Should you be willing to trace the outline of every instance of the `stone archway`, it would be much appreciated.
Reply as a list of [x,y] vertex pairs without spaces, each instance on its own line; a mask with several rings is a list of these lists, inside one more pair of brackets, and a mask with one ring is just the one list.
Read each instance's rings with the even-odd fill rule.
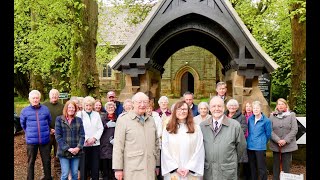
[[186,65],[181,68],[180,69],[176,74],[174,78],[173,84],[172,88],[173,87],[174,96],[179,97],[181,97],[182,90],[181,86],[183,77],[186,73],[190,73],[193,76],[194,82],[193,81],[194,87],[194,92],[195,97],[199,94],[198,90],[200,89],[199,86],[200,86],[199,79],[200,79],[199,76],[198,72],[193,68],[187,65]]
[[[258,87],[258,77],[263,73],[270,73],[275,70],[278,66],[262,49],[253,37],[229,2],[222,0],[209,0],[199,1],[187,0],[183,1],[177,0],[164,0],[157,3],[144,23],[144,27],[137,33],[133,39],[109,64],[113,69],[123,72],[126,76],[127,84],[121,92],[120,97],[132,94],[137,91],[151,91],[156,97],[160,96],[161,79],[164,72],[164,65],[171,55],[183,48],[194,45],[208,50],[218,58],[223,67],[222,72],[224,76],[223,80],[231,84],[231,95],[241,103],[246,99],[261,100],[266,108],[268,105]],[[174,96],[180,96],[181,86],[181,79],[184,73],[189,72],[194,76],[194,90],[195,97],[202,94],[199,81],[200,80],[199,73],[194,69],[186,65],[176,74],[172,86],[174,90]]]

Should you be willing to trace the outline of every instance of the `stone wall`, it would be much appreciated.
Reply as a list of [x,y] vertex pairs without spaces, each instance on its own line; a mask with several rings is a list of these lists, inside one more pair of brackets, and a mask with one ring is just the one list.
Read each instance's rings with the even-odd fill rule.
[[230,69],[230,70],[226,72],[225,80],[223,81],[227,82],[228,90],[227,94],[234,98],[235,99],[239,102],[240,107],[242,107],[242,103],[248,100],[255,101],[260,101],[262,104],[262,112],[268,117],[270,116],[271,110],[269,105],[258,86],[258,76],[253,79],[252,87],[244,87],[244,77],[237,74],[237,71]]
[[253,79],[252,87],[244,87],[244,77],[238,75],[236,71],[232,69],[228,70],[225,75],[222,75],[222,66],[218,59],[210,52],[202,48],[194,46],[189,46],[178,51],[168,59],[164,66],[165,70],[161,77],[160,73],[155,71],[147,70],[145,75],[139,75],[140,86],[132,86],[131,77],[115,70],[111,78],[100,78],[100,93],[102,101],[106,97],[106,93],[110,90],[116,91],[119,100],[123,102],[127,98],[131,98],[132,95],[138,91],[145,92],[149,90],[156,100],[162,95],[166,95],[170,98],[177,98],[181,97],[181,80],[184,73],[189,72],[194,76],[194,89],[195,99],[206,98],[210,98],[216,94],[215,87],[217,81],[226,81],[228,88],[227,94],[237,100],[241,106],[243,102],[249,99],[253,101],[258,99],[263,105],[262,110],[268,117],[271,111],[269,106],[258,86],[258,77]]
[[[195,83],[194,93],[196,98],[208,97],[212,94],[215,94],[215,86],[217,79],[216,80],[217,65],[221,67],[220,63],[214,55],[208,51],[202,48],[194,46],[189,46],[178,51],[169,58],[165,64],[164,67],[165,70],[162,76],[161,85],[161,94],[176,98],[180,96],[181,79],[182,75],[186,72],[190,72],[194,78]],[[218,76],[221,77],[221,75]]]

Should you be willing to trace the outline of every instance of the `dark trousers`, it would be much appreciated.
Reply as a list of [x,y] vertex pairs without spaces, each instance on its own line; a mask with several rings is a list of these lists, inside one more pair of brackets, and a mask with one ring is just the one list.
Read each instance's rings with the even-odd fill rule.
[[52,134],[50,136],[50,151],[51,153],[53,147],[54,152],[54,170],[57,176],[59,177],[57,177],[58,179],[61,175],[61,167],[59,158],[56,157],[57,150],[58,146],[58,144],[55,138],[55,136],[56,135]]
[[[159,166],[159,176],[158,174],[156,178],[158,179],[156,180],[163,180],[164,179],[162,175],[161,168],[161,166]],[[161,156],[161,149],[160,151],[160,158]]]
[[51,159],[50,152],[51,148],[50,147],[50,143],[43,145],[33,145],[27,144],[27,149],[28,163],[28,167],[27,180],[34,180],[34,169],[36,158],[37,158],[38,150],[39,149],[43,166],[44,176],[43,180],[50,180],[51,178]]
[[99,180],[99,169],[100,151],[100,146],[91,146],[89,147],[83,147],[84,154],[80,159],[80,176],[81,180],[86,180],[89,175],[92,179],[93,180]]
[[282,170],[283,171],[286,173],[290,173],[290,169],[292,160],[292,152],[282,153],[277,152],[273,152],[273,180],[279,180],[280,172],[280,155],[281,153]]
[[116,180],[114,172],[112,168],[112,159],[102,159],[102,168],[103,176],[103,180]]
[[250,165],[251,177],[252,180],[258,180],[258,176],[260,180],[267,180],[267,172],[266,155],[266,151],[264,150],[262,151],[248,150],[248,156]]
[[250,166],[249,162],[245,163],[242,163],[243,169],[242,173],[243,171],[243,180],[251,180],[251,175]]
[[241,180],[250,180],[251,178],[250,170],[250,166],[249,163],[245,162],[247,163],[242,162],[240,163],[238,163],[238,179]]

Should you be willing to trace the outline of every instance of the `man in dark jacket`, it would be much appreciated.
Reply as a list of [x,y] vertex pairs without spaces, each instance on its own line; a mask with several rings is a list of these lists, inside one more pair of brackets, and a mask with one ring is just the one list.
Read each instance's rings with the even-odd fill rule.
[[44,180],[48,180],[52,179],[51,174],[51,166],[50,149],[51,151],[50,142],[50,129],[51,117],[49,109],[45,105],[40,105],[41,93],[37,90],[32,90],[29,95],[30,106],[23,108],[20,114],[20,122],[23,129],[25,133],[26,142],[27,146],[28,166],[27,180],[34,180],[34,169],[35,161],[37,157],[38,149],[39,149],[42,161],[44,174]]
[[59,91],[56,89],[51,89],[49,93],[49,97],[50,101],[47,101],[42,104],[46,106],[47,106],[50,112],[52,120],[50,124],[50,147],[54,149],[54,154],[53,152],[54,158],[54,166],[55,176],[58,178],[60,178],[61,174],[61,169],[60,162],[58,157],[56,157],[57,147],[58,145],[55,138],[55,126],[56,118],[61,115],[62,115],[62,113],[64,106],[63,104],[59,102]]
[[192,93],[188,91],[184,93],[183,96],[184,100],[188,106],[189,106],[192,111],[194,117],[198,115],[199,115],[198,108],[198,106],[197,105],[193,103],[194,96],[193,93]]

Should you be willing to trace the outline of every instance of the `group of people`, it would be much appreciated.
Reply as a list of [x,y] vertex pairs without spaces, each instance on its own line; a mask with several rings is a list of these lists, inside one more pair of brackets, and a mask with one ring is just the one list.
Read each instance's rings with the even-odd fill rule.
[[[28,161],[28,179],[34,179],[34,163],[39,148],[44,168],[44,179],[51,179],[50,154],[52,145],[51,141],[56,140],[57,150],[55,155],[61,166],[61,179],[85,179],[89,177],[94,180],[99,178],[99,170],[104,179],[130,179],[134,180],[139,179],[152,180],[156,179],[173,180],[185,180],[238,179],[267,180],[266,152],[268,144],[273,153],[273,179],[279,179],[280,171],[290,172],[292,157],[292,152],[298,149],[295,137],[298,129],[295,113],[290,110],[286,100],[282,98],[278,99],[275,110],[268,118],[262,111],[261,101],[247,101],[242,104],[242,110],[237,100],[226,95],[227,89],[227,83],[219,82],[216,86],[217,95],[211,98],[209,102],[200,102],[197,106],[193,101],[193,93],[189,92],[184,93],[183,97],[169,108],[169,99],[165,96],[161,96],[158,101],[159,109],[154,109],[154,100],[145,93],[138,92],[122,103],[118,102],[114,91],[107,92],[107,102],[104,107],[101,100],[88,96],[84,98],[72,98],[64,104],[61,114],[52,112],[53,106],[40,104],[41,95],[39,91],[34,90],[29,93],[30,105],[21,111],[21,124],[26,134]],[[54,117],[56,122],[52,123]]]

